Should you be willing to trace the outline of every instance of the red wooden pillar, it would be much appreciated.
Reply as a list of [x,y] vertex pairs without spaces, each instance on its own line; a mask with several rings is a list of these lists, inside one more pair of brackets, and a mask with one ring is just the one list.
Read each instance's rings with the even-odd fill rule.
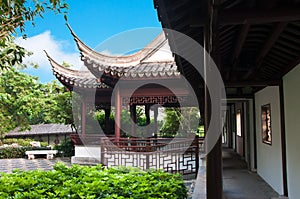
[[131,136],[136,137],[136,105],[131,105],[130,108],[131,124]]
[[57,134],[56,133],[55,144],[59,144],[59,135]]
[[110,115],[111,111],[110,107],[106,108],[105,109],[105,133],[108,134],[110,133]]
[[120,92],[119,88],[115,88],[118,90],[116,90],[115,101],[115,135],[117,142],[119,142],[121,133],[121,110],[122,112],[121,103],[121,99]]
[[81,115],[81,133],[83,137],[86,135],[86,114],[87,110],[86,107],[86,103],[85,99],[82,99]]
[[[223,192],[222,169],[222,151],[221,132],[215,132],[210,131],[209,133],[215,133],[220,135],[213,147],[209,146],[205,146],[211,150],[205,152],[207,153],[206,160],[206,181],[207,199],[223,199]],[[221,94],[221,89],[218,96],[213,96],[216,98],[211,100],[208,89],[206,86],[204,93],[204,99],[205,106],[204,115],[204,121],[205,133],[209,132],[207,131],[210,125],[214,125],[218,127],[221,127],[221,107],[216,107],[217,113],[215,112],[219,117],[216,121],[210,121],[212,113],[210,108],[213,106],[221,106],[218,103],[212,105],[212,101],[217,102],[220,100]],[[221,86],[214,83],[215,79],[214,80],[214,75],[210,69],[211,65],[209,56],[210,50],[209,38],[210,34],[208,28],[206,28],[204,36],[204,45],[205,49],[204,54],[204,78],[207,86],[208,84],[216,86]],[[206,134],[206,145],[212,145],[214,141],[214,136],[210,136],[209,134]],[[216,130],[221,131],[221,128]]]
[[150,125],[150,105],[148,104],[146,105],[145,106],[145,112],[146,118],[146,122],[147,128],[146,126],[147,132],[146,133],[148,137],[152,136],[148,133],[151,133],[149,132],[150,130],[149,125],[150,127],[149,123]]
[[158,107],[156,104],[154,107],[153,105],[154,111],[154,129],[153,130],[156,137],[158,133],[158,131],[157,133],[158,129],[157,121],[158,115]]

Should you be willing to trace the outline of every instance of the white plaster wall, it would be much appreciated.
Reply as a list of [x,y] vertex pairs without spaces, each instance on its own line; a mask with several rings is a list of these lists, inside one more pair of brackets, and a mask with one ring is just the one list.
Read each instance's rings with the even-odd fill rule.
[[[264,89],[260,91],[255,94],[255,103],[256,125],[256,130],[257,152],[257,171],[260,176],[276,191],[280,194],[283,194],[283,188],[282,165],[281,135],[280,114],[280,108],[279,87],[275,86],[271,86]],[[271,118],[272,140],[272,145],[269,145],[262,142],[261,112],[261,105],[271,104]]]
[[75,149],[75,157],[87,157],[96,158],[100,158],[101,154],[101,147],[99,146],[77,146],[76,144]]
[[285,116],[286,142],[287,164],[287,171],[288,191],[290,199],[298,199],[300,196],[300,151],[300,90],[300,65],[299,65],[291,71],[286,75],[285,75],[283,79],[284,96]]

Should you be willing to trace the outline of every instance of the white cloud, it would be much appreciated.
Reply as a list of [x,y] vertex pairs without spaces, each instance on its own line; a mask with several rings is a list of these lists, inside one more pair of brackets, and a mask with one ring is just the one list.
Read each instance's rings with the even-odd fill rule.
[[99,52],[100,53],[107,56],[122,56],[125,54],[115,53],[114,53],[107,49],[104,50]]
[[37,64],[42,68],[47,70],[51,70],[51,66],[44,52],[45,49],[49,55],[56,61],[61,64],[65,61],[67,63],[72,65],[72,68],[80,69],[83,64],[80,60],[80,53],[74,49],[74,52],[70,52],[70,50],[66,51],[65,46],[73,48],[73,45],[70,45],[67,41],[61,40],[57,40],[52,36],[50,31],[46,31],[42,33],[31,37],[26,38],[28,39],[17,38],[15,42],[34,54],[25,58],[24,63],[26,64],[33,63]]

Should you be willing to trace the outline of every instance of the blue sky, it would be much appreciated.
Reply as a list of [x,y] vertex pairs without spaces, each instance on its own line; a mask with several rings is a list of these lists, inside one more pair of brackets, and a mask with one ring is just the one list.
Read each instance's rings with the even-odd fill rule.
[[[69,0],[68,22],[71,26],[73,30],[79,37],[85,43],[92,48],[105,52],[114,54],[118,54],[126,51],[124,47],[132,48],[133,44],[139,47],[142,47],[151,41],[161,30],[161,25],[158,20],[157,14],[153,4],[153,0],[102,0],[74,1]],[[19,39],[16,41],[35,54],[26,60],[26,62],[33,62],[40,65],[39,69],[27,68],[25,72],[39,77],[41,82],[47,82],[55,79],[52,74],[51,67],[42,51],[47,50],[52,57],[60,63],[64,61],[71,64],[75,67],[80,67],[79,58],[80,55],[77,49],[73,38],[65,24],[64,15],[56,15],[50,12],[46,12],[43,19],[38,17],[35,21],[35,28],[29,24],[26,27],[27,41]],[[123,40],[125,34],[122,32],[134,29],[140,29],[146,27],[155,27],[149,31],[138,31],[134,34],[126,34],[131,36]],[[120,32],[123,37],[112,44],[106,40]],[[106,41],[105,45],[98,45]]]

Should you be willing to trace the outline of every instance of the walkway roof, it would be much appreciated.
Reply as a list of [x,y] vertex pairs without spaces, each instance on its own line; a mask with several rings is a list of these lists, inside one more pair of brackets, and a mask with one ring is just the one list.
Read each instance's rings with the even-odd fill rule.
[[[224,81],[227,88],[227,94],[238,97],[252,96],[252,94],[268,85],[279,85],[282,77],[300,62],[300,0],[216,0],[212,1],[206,0],[202,1],[196,0],[153,0],[158,13],[158,17],[162,24],[163,28],[173,29],[183,33],[194,39],[202,45],[206,42],[210,52],[220,69]],[[176,55],[176,62],[180,70],[190,81],[196,88],[200,82],[197,74],[187,61]],[[185,47],[181,41],[174,39],[171,33],[168,38],[172,50]]]

